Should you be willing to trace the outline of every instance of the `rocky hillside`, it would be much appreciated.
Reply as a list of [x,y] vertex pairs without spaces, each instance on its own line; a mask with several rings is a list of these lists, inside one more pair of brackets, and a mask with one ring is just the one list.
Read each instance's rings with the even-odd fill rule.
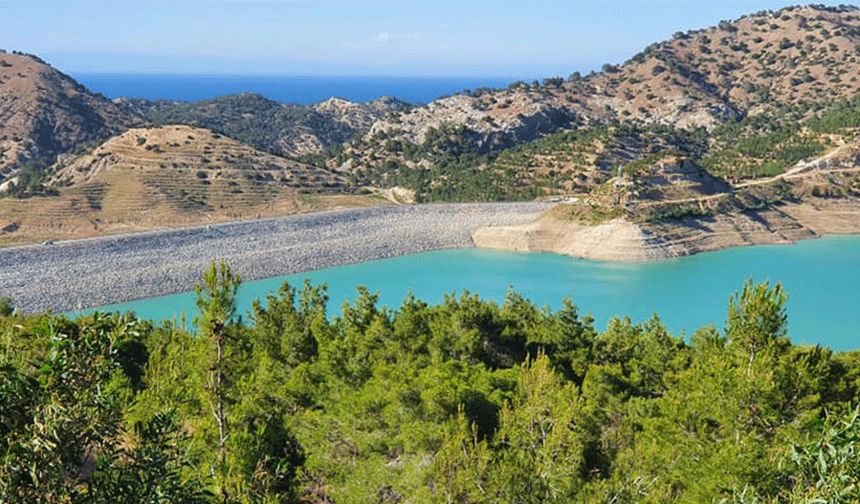
[[[428,169],[451,163],[433,154],[441,138],[479,156],[489,156],[560,130],[579,131],[597,125],[613,124],[664,125],[689,132],[701,127],[712,133],[735,122],[755,117],[792,114],[791,122],[805,121],[818,110],[855,96],[860,88],[860,11],[854,7],[805,6],[753,14],[706,29],[676,34],[671,40],[650,46],[620,66],[606,65],[601,72],[584,77],[574,74],[567,79],[550,78],[541,83],[514,83],[506,90],[485,90],[449,97],[375,122],[368,134],[330,162],[390,177],[390,183],[401,183],[403,170]],[[782,167],[796,161],[791,154]]]
[[412,107],[407,103],[391,96],[385,96],[363,103],[358,103],[336,97],[308,106],[313,110],[331,120],[344,125],[357,133],[368,131],[376,121],[387,116],[407,111]]
[[807,6],[788,8],[773,12],[763,12],[724,22],[715,27],[676,34],[671,40],[650,46],[620,67],[607,66],[602,73],[585,80],[585,84],[602,96],[617,118],[676,124],[681,127],[718,124],[727,118],[752,114],[777,107],[850,98],[860,90],[860,81],[856,78],[860,72],[860,12],[854,7],[834,8]]
[[404,111],[409,107],[406,103],[387,96],[367,103],[356,103],[336,98],[308,106],[281,103],[253,93],[246,93],[190,103],[159,101],[125,100],[121,102],[125,109],[141,113],[155,124],[186,124],[206,128],[230,136],[267,152],[292,158],[319,153],[330,146],[346,142],[359,133],[367,131],[374,122],[390,113]]
[[58,155],[73,151],[85,144],[103,140],[132,126],[140,124],[141,120],[102,96],[91,92],[71,78],[53,68],[37,57],[16,53],[0,52],[0,182],[9,177],[26,161],[52,161]]

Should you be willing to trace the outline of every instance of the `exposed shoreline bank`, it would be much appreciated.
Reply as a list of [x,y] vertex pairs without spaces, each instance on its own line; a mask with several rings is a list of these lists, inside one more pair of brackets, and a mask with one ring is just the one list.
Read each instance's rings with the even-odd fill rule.
[[473,247],[471,232],[482,227],[520,225],[537,220],[551,204],[530,202],[526,203],[444,204],[389,206],[324,212],[164,231],[155,231],[60,242],[50,246],[38,245],[22,246],[0,250],[0,295],[11,297],[19,310],[29,313],[47,310],[62,311],[93,307],[191,290],[199,282],[201,270],[213,259],[225,259],[246,281],[434,250]]
[[635,223],[619,218],[595,225],[587,225],[546,215],[539,220],[517,225],[484,227],[473,232],[473,240],[477,247],[522,252],[538,252],[555,253],[585,259],[605,261],[632,262],[663,260],[741,246],[777,244],[789,244],[826,235],[860,233],[860,201],[844,199],[840,200],[823,200],[812,203],[791,204],[756,212],[718,215],[708,218],[688,218],[656,223]]

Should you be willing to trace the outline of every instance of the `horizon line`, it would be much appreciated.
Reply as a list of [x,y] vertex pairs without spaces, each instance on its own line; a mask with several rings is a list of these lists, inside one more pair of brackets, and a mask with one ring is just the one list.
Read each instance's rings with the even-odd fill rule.
[[479,75],[457,74],[384,74],[373,75],[369,74],[321,74],[317,75],[307,74],[239,72],[231,73],[199,72],[133,71],[105,71],[73,70],[57,69],[68,74],[110,76],[158,76],[181,77],[191,76],[198,77],[284,77],[304,79],[326,79],[349,78],[372,79],[400,79],[404,78],[417,79],[490,79],[509,80],[513,81],[520,80],[541,80],[534,77],[530,77],[511,75]]

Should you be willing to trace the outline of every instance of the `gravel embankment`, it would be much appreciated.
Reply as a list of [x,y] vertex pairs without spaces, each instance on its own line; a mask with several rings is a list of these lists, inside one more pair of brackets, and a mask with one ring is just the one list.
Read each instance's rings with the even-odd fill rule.
[[479,227],[524,224],[535,219],[551,205],[540,203],[493,203],[489,204],[443,204],[381,207],[327,212],[253,221],[62,242],[53,244],[0,249],[0,295],[12,297],[16,307],[26,312],[59,311],[90,307],[191,290],[199,280],[201,271],[214,259],[226,259],[245,279],[250,280],[439,249],[473,247],[471,232]]

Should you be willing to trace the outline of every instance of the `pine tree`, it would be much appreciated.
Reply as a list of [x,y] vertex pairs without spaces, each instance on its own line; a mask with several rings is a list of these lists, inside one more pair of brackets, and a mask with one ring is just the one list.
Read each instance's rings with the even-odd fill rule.
[[236,311],[236,295],[241,282],[240,277],[233,273],[229,265],[222,261],[219,265],[213,262],[203,276],[203,284],[196,287],[197,298],[196,303],[200,313],[196,321],[201,336],[205,338],[208,344],[208,382],[206,388],[207,401],[217,427],[217,456],[213,468],[221,494],[225,501],[229,498],[226,482],[228,469],[227,464],[227,443],[230,436],[229,408],[232,401],[229,359],[235,352],[236,342],[230,337],[235,333],[230,326]]

